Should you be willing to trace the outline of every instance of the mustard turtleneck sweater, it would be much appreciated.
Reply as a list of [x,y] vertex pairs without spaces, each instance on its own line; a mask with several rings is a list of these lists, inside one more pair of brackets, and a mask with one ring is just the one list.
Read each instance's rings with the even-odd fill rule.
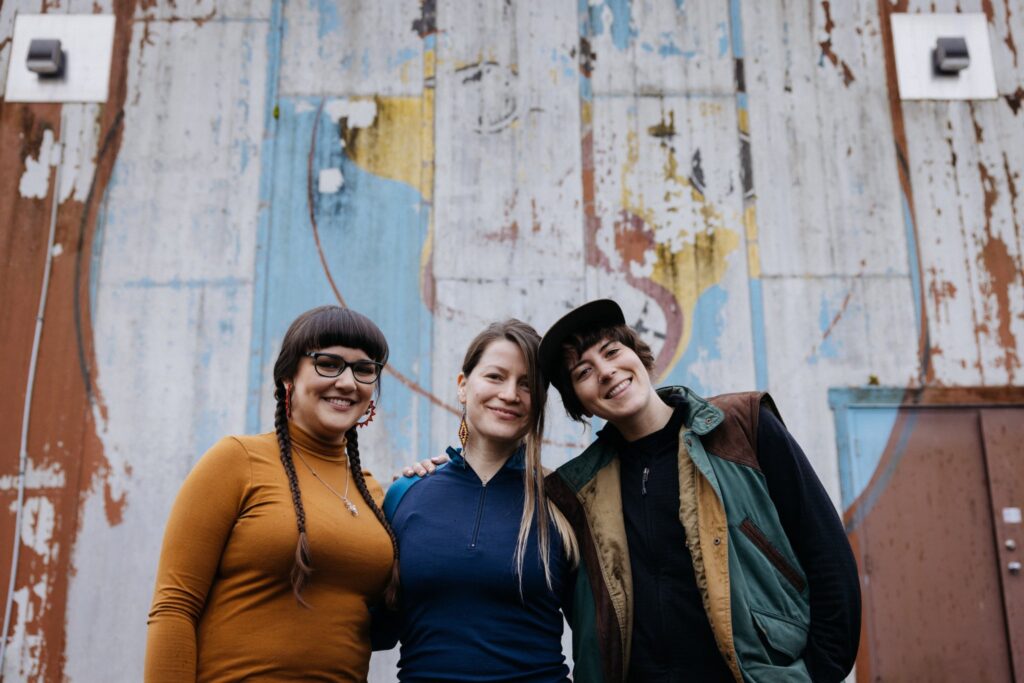
[[[368,671],[370,648],[368,604],[378,601],[388,581],[394,552],[387,534],[352,482],[347,497],[357,506],[359,514],[354,518],[340,499],[310,472],[310,467],[339,493],[344,493],[348,464],[343,447],[323,445],[293,425],[290,430],[294,452],[306,459],[293,456],[303,503],[314,572],[302,595],[310,610],[296,603],[289,578],[298,538],[296,517],[275,434],[223,438],[202,457],[186,479],[172,509],[166,529],[149,619],[145,680],[151,683],[259,680],[364,681]],[[367,487],[378,506],[384,497],[380,485],[366,472]]]

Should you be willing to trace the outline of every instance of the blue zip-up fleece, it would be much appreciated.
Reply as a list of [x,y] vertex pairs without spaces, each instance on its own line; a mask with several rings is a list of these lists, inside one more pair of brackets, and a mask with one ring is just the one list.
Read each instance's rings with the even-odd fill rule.
[[427,478],[404,478],[391,485],[383,507],[400,542],[401,610],[388,618],[378,611],[374,621],[374,649],[389,649],[400,638],[399,681],[549,682],[563,683],[569,674],[561,648],[563,618],[559,608],[570,577],[558,533],[550,526],[552,591],[547,588],[537,549],[536,530],[531,531],[523,564],[522,597],[514,566],[514,554],[524,501],[522,451],[511,458],[485,486],[456,449],[447,449],[452,461]]

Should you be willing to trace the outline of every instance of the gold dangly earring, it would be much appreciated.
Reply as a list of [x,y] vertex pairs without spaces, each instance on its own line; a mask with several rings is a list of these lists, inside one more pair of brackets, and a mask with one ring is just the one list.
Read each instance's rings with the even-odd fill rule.
[[458,437],[464,451],[466,446],[468,440],[469,432],[468,426],[466,420],[466,411],[464,407],[458,432]]

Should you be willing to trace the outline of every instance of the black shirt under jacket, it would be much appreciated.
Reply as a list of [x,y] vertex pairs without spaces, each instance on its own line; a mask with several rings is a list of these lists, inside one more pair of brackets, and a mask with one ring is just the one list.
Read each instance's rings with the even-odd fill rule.
[[[676,683],[688,681],[732,683],[733,677],[718,649],[704,609],[679,516],[678,435],[686,417],[686,404],[676,404],[672,418],[664,428],[630,443],[609,423],[597,436],[611,440],[620,455],[623,511],[631,563],[634,597],[634,617],[629,682]],[[811,624],[804,660],[813,681],[827,683],[842,681],[854,664],[860,633],[860,593],[855,560],[835,508],[798,444],[771,410],[761,407],[758,428],[758,460],[783,527],[807,577],[810,593]]]

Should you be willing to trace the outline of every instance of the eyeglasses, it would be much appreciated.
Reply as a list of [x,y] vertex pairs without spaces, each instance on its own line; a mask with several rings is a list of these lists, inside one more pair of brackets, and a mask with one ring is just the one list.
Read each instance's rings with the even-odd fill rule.
[[318,375],[327,378],[335,378],[340,376],[347,368],[351,368],[354,379],[360,383],[371,384],[377,381],[383,367],[382,363],[370,360],[361,360],[350,362],[335,354],[315,352],[308,352],[303,354],[313,359],[314,368]]

